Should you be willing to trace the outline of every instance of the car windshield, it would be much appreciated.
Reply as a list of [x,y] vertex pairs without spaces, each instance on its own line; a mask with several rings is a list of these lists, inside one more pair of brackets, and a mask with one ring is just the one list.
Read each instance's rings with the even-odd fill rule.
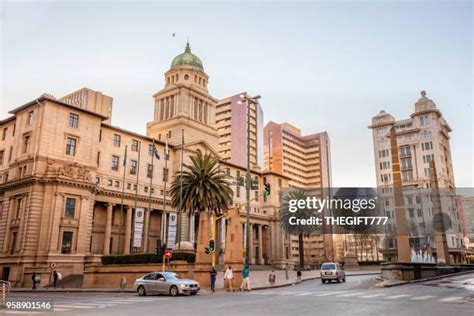
[[336,268],[335,264],[323,264],[322,268],[320,269],[325,270],[332,270],[336,269]]
[[175,273],[169,273],[165,275],[166,279],[172,280],[176,280],[183,279],[179,274]]

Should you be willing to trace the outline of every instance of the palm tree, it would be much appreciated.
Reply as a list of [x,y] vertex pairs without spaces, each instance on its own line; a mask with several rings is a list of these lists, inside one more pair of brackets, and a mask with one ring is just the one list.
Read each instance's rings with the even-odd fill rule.
[[[183,171],[176,174],[171,185],[171,200],[173,207],[179,208],[181,200],[181,188],[182,190],[182,209],[195,214],[204,214],[207,219],[210,213],[221,214],[226,211],[232,203],[233,192],[230,186],[229,180],[230,176],[219,170],[219,158],[207,153],[203,155],[199,150],[195,155],[190,156],[191,164],[183,164]],[[198,244],[200,241],[201,228],[198,232]]]
[[299,247],[299,263],[301,268],[303,268],[305,264],[304,255],[304,236],[316,232],[320,227],[313,225],[290,225],[290,218],[294,217],[297,219],[307,219],[318,216],[315,210],[304,207],[303,208],[299,208],[294,212],[290,212],[290,201],[295,200],[305,200],[309,196],[308,191],[300,188],[290,189],[282,198],[280,213],[280,222],[283,230],[292,235],[298,235]]

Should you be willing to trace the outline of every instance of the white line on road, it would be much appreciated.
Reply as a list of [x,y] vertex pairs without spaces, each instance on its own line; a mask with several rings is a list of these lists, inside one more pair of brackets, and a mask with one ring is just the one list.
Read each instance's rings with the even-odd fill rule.
[[465,297],[447,297],[449,298],[440,299],[439,302],[451,302],[460,300],[464,298]]
[[326,292],[324,293],[316,293],[312,296],[328,296],[338,294],[340,294],[340,292]]
[[311,295],[314,293],[312,292],[304,292],[300,293],[296,293],[295,295],[300,296],[304,296]]
[[347,297],[354,296],[358,295],[365,294],[364,292],[352,292],[354,293],[350,293],[339,295],[335,295],[338,297]]
[[34,311],[26,311],[10,310],[5,310],[7,311],[2,311],[2,313],[9,314],[15,314],[28,315],[32,315],[37,314],[42,312]]
[[437,296],[429,295],[424,295],[426,296],[421,296],[412,298],[411,300],[425,300],[427,299],[436,297]]
[[396,299],[411,296],[408,294],[399,294],[401,295],[396,295],[387,297],[387,299]]
[[90,309],[95,307],[91,306],[84,306],[72,304],[56,304],[55,303],[54,308],[58,307],[61,308],[69,308],[86,309]]
[[384,296],[387,294],[377,293],[379,294],[364,295],[359,297],[364,298],[372,298],[377,297]]

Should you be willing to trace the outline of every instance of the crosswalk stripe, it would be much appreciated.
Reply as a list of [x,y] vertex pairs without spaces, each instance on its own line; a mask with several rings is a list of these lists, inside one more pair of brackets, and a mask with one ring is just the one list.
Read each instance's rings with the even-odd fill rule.
[[84,309],[88,309],[95,308],[92,306],[84,306],[73,304],[63,305],[65,304],[55,304],[54,307],[65,308],[71,308]]
[[364,294],[364,292],[352,292],[354,293],[350,293],[339,295],[336,296],[338,297],[347,297],[354,296],[362,294]]
[[339,293],[340,295],[340,292],[327,292],[323,293],[317,293],[312,296],[325,296],[334,295]]
[[298,293],[294,295],[300,296],[305,296],[314,294],[311,292],[301,292],[303,293]]
[[439,302],[451,302],[463,299],[465,297],[447,297],[449,298],[440,299]]
[[411,300],[425,300],[427,299],[436,297],[437,296],[429,295],[424,295],[426,296],[421,296],[412,298]]
[[286,295],[290,295],[295,293],[292,292],[281,292],[276,295],[279,295],[281,296]]
[[401,294],[399,295],[395,295],[387,297],[387,299],[396,299],[404,297],[407,297],[411,295],[405,294]]
[[379,294],[364,295],[359,297],[364,298],[372,298],[377,297],[384,296],[387,294],[377,293]]

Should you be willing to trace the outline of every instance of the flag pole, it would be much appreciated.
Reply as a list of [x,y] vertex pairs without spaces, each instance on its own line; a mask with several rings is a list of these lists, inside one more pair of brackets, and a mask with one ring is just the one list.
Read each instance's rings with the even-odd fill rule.
[[[155,139],[153,138],[152,142],[151,163],[151,173],[150,177],[149,196],[149,200],[148,211],[149,213],[147,230],[146,235],[148,239],[149,237],[151,219],[152,195],[153,178],[154,172],[154,166],[155,146]],[[148,249],[148,240],[146,240],[145,243],[147,247],[143,247]],[[144,252],[147,252],[147,249],[144,249]]]
[[168,142],[168,134],[166,134],[166,140],[164,158],[165,161],[163,179],[164,184],[163,205],[163,210],[162,222],[164,222],[162,234],[162,241],[167,244],[166,225],[168,225],[167,221],[163,221],[163,215],[166,219],[167,214],[166,213],[166,202],[167,188],[168,174],[167,163],[169,155]]
[[139,140],[138,145],[138,157],[137,161],[136,180],[135,196],[134,207],[134,212],[136,212],[138,195],[139,187],[139,179],[140,161],[141,147],[141,143]]
[[123,219],[124,201],[125,181],[126,171],[127,151],[127,145],[125,145],[125,151],[123,163],[123,173],[122,188],[121,199],[120,218],[119,237],[119,241],[118,252],[120,253],[122,245],[122,233]]
[[182,175],[183,171],[184,155],[184,129],[182,129],[182,136],[181,151],[181,155],[180,176],[180,197],[178,215],[177,232],[178,242],[178,250],[180,249],[181,233],[181,228],[182,222],[181,218],[182,214],[183,192],[183,179]]

